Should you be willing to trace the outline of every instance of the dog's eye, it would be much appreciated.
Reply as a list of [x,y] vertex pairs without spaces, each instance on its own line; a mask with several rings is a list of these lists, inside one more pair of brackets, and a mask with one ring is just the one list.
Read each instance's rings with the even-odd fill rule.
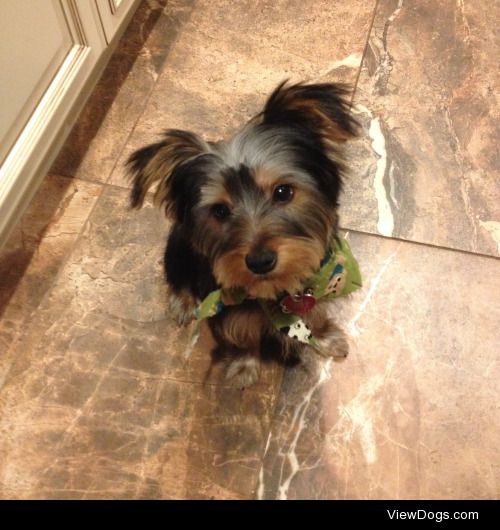
[[285,203],[289,202],[293,198],[294,190],[292,186],[288,185],[279,185],[274,189],[273,194],[273,202]]
[[211,207],[211,212],[214,217],[219,220],[223,220],[227,218],[230,214],[231,212],[229,208],[226,204],[220,203],[221,204],[216,204]]

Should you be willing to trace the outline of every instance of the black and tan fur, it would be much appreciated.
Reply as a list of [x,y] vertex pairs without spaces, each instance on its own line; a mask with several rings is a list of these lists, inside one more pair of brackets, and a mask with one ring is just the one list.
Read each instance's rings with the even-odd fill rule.
[[[342,143],[355,136],[357,125],[349,111],[346,88],[338,84],[292,85],[282,82],[270,96],[263,110],[228,140],[210,144],[191,132],[167,129],[160,141],[135,152],[128,161],[133,183],[131,202],[133,207],[140,207],[148,190],[156,186],[155,199],[173,221],[165,255],[166,278],[171,290],[171,308],[180,323],[189,323],[200,300],[217,287],[244,287],[251,298],[275,299],[283,292],[294,293],[319,266],[337,226],[337,204],[343,171]],[[272,337],[286,355],[298,355],[304,346],[274,330],[256,301],[249,300],[240,305],[228,308],[208,321],[221,350],[234,360],[227,373],[237,386],[247,386],[256,380],[259,369],[259,357],[263,341]],[[326,316],[325,304],[319,303],[305,318],[317,338],[330,342],[331,353],[347,354],[346,343],[338,329]]]

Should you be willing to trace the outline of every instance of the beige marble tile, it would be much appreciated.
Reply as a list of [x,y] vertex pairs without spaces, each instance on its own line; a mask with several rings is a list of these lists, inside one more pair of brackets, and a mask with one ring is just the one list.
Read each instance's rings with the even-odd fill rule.
[[101,191],[101,186],[76,179],[70,179],[54,175],[50,175],[45,178],[40,188],[0,253],[0,388],[3,383],[12,361],[9,349],[30,322],[31,316],[53,284],[58,272],[71,250]]
[[356,95],[364,128],[363,138],[351,150],[353,173],[346,183],[341,213],[342,225],[356,229],[485,254],[498,256],[500,236],[500,162],[498,151],[500,104],[498,94],[500,78],[497,58],[500,52],[497,30],[500,19],[500,4],[483,0],[475,2],[396,0],[380,0]]
[[281,50],[305,59],[325,71],[339,67],[339,63],[352,55],[361,55],[376,2],[361,0],[338,0],[334,2],[327,0],[261,0],[257,2],[250,0],[235,2],[228,0],[202,0],[197,2],[191,21],[203,32],[217,38],[223,38],[221,33],[229,31],[232,35],[238,34],[248,42],[259,42],[267,47],[271,54],[273,50]]
[[144,110],[148,99],[161,71],[163,64],[183,25],[189,18],[193,4],[193,0],[154,0],[141,3],[97,85],[81,113],[74,127],[53,166],[52,171],[61,174],[104,183],[108,178],[136,122]]
[[128,185],[124,176],[124,162],[134,150],[156,140],[163,129],[176,128],[192,130],[210,140],[217,140],[232,132],[261,109],[267,97],[279,82],[289,78],[295,81],[332,79],[354,83],[359,68],[374,5],[372,2],[337,2],[335,9],[327,9],[324,2],[265,2],[261,3],[213,2],[197,2],[188,22],[183,26],[170,53],[143,115],[138,122],[108,182],[119,185]]
[[62,404],[53,394],[61,382],[62,376],[56,377],[46,392],[39,395],[27,394],[31,399],[2,405],[11,418],[2,420],[2,461],[0,473],[0,490],[3,498],[104,499],[144,498],[155,499],[234,499],[255,497],[260,459],[269,426],[269,417],[275,401],[258,390],[241,392],[220,386],[195,384],[166,379],[158,380],[122,374],[112,369],[99,378],[99,386],[88,400],[78,408]]
[[0,498],[250,498],[255,495],[261,456],[269,428],[282,371],[279,365],[266,365],[260,383],[248,391],[236,391],[225,384],[221,364],[211,368],[211,340],[206,333],[188,360],[184,358],[184,335],[167,316],[162,264],[162,256],[167,226],[159,213],[150,206],[138,212],[127,210],[127,189],[106,188],[101,196],[76,246],[49,295],[31,318],[31,323],[13,349],[15,359],[0,394]]
[[500,435],[499,380],[500,260],[360,234],[351,233],[350,238],[364,274],[364,288],[347,299],[339,300],[331,309],[350,336],[351,354],[343,364],[311,359],[305,366],[286,371],[259,485],[259,495],[266,498],[375,499],[497,499],[500,495],[500,468],[498,458],[498,440]]

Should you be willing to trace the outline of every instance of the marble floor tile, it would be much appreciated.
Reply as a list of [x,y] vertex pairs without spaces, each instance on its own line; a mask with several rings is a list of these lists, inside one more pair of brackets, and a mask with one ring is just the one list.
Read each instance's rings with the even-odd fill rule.
[[13,349],[14,361],[0,394],[0,498],[250,498],[255,496],[260,463],[282,374],[281,366],[270,364],[264,368],[260,383],[243,393],[229,387],[224,380],[222,365],[211,366],[211,340],[206,332],[189,358],[185,358],[185,334],[168,318],[161,261],[167,226],[158,212],[149,205],[138,213],[127,210],[128,190],[107,187],[103,192],[77,244],[50,293],[31,318],[31,322]]
[[496,256],[500,255],[500,161],[498,147],[500,114],[498,57],[500,53],[498,30],[500,19],[500,3],[483,0],[472,2],[449,0],[380,0],[369,42],[356,95],[364,137],[351,148],[352,174],[346,183],[341,213],[342,224],[353,229]]
[[217,140],[232,132],[261,109],[266,98],[280,81],[289,78],[295,81],[316,79],[323,80],[330,77],[354,84],[360,65],[375,2],[335,2],[335,9],[329,9],[326,2],[245,2],[245,9],[240,2],[212,1],[198,1],[189,20],[181,29],[147,105],[116,165],[109,182],[118,185],[126,186],[124,163],[134,150],[156,140],[163,129],[170,128],[190,129],[210,140]]
[[71,179],[54,175],[48,175],[0,253],[0,389],[13,359],[8,350],[29,323],[32,315],[52,286],[61,267],[71,250],[101,191],[101,186],[76,179]]
[[189,18],[193,5],[193,0],[149,0],[141,3],[104,72],[87,102],[53,166],[52,171],[60,174],[98,182],[105,182],[109,177],[118,157],[137,121],[143,112],[150,94],[155,85],[164,62],[183,25]]
[[222,32],[229,31],[233,34],[240,34],[248,41],[259,42],[271,49],[279,49],[306,59],[326,71],[339,66],[340,63],[353,54],[361,57],[371,19],[376,2],[363,0],[338,0],[333,3],[328,0],[300,1],[302,0],[246,0],[235,2],[228,0],[202,0],[198,2],[190,20],[205,34],[220,38]]
[[260,498],[359,499],[497,499],[500,495],[500,463],[498,457],[498,441],[500,437],[500,393],[499,324],[500,260],[350,232],[350,241],[364,274],[364,288],[332,307],[332,312],[350,335],[351,353],[343,363],[310,359],[306,365],[286,371],[267,448],[258,491]]
[[[256,388],[243,392],[223,386],[193,384],[167,379],[157,379],[122,373],[111,368],[98,375],[98,382],[89,398],[78,406],[68,400],[64,401],[63,374],[53,377],[51,385],[41,392],[33,386],[22,388],[26,393],[16,399],[9,392],[1,404],[5,413],[0,421],[1,443],[0,494],[3,499],[142,499],[230,499],[251,498],[255,496],[259,469],[274,399]],[[84,384],[84,378],[76,379],[73,373],[67,383]]]

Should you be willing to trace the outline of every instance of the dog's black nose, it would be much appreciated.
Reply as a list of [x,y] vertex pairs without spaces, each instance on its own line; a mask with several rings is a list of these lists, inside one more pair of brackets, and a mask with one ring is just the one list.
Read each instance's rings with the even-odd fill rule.
[[253,251],[246,256],[245,259],[246,264],[249,270],[256,274],[263,274],[267,273],[271,271],[275,268],[277,261],[277,256],[276,252],[266,248],[261,248]]

